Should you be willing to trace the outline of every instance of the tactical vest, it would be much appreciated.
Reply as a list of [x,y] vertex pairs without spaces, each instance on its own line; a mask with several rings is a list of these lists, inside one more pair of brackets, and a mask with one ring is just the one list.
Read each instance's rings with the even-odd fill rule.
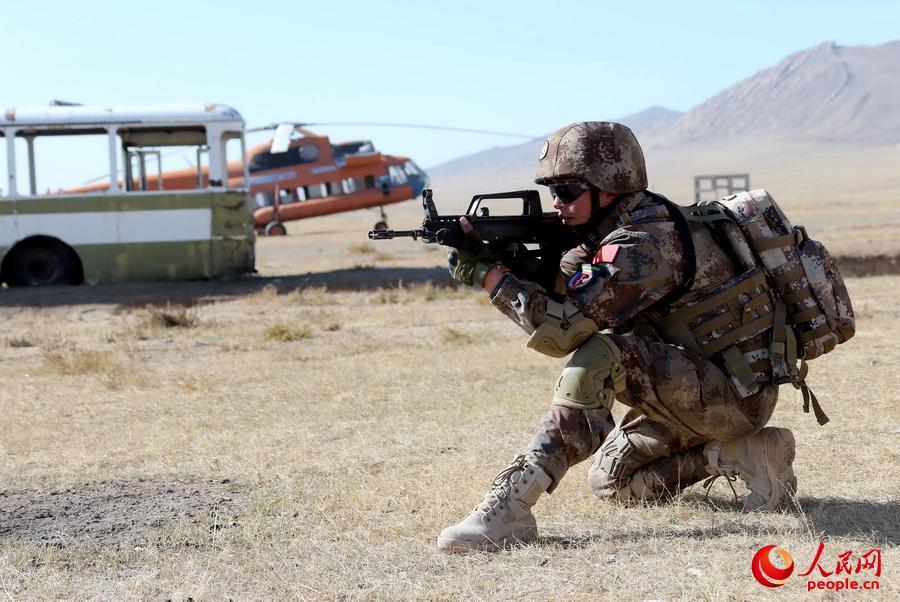
[[[759,189],[687,207],[680,207],[665,201],[682,233],[686,262],[695,262],[687,221],[707,223],[717,241],[731,256],[741,273],[723,282],[685,295],[666,306],[656,328],[664,340],[695,351],[723,368],[739,394],[746,397],[756,393],[764,383],[782,384],[789,383],[802,391],[805,412],[809,412],[810,402],[820,425],[828,421],[815,396],[806,385],[807,361],[829,352],[854,335],[855,319],[847,290],[833,259],[822,244],[809,238],[803,226],[793,226],[767,191]],[[696,265],[689,265],[691,274]]]

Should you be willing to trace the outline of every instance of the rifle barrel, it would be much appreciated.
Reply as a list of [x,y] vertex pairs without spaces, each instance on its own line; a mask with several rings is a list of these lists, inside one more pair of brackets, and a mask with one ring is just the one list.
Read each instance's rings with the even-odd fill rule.
[[367,237],[371,240],[380,240],[391,239],[401,237],[409,237],[415,240],[424,235],[424,230],[403,230],[379,229],[377,230],[370,230]]

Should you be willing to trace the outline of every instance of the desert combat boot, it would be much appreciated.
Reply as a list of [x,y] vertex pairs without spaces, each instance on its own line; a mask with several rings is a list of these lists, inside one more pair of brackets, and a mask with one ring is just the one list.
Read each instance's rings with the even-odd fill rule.
[[728,441],[711,441],[703,448],[707,463],[705,468],[712,476],[740,477],[746,484],[750,491],[744,500],[743,511],[748,512],[759,510],[774,510],[786,506],[796,491],[797,481],[792,468],[792,463],[795,456],[795,441],[791,430],[780,428],[768,427],[750,436]]
[[474,510],[467,515],[464,520],[443,530],[437,540],[438,549],[448,552],[496,551],[511,543],[530,541],[537,536],[537,527],[531,508],[552,483],[551,477],[540,467],[531,463],[523,456],[517,456],[511,465],[494,478],[491,489]]

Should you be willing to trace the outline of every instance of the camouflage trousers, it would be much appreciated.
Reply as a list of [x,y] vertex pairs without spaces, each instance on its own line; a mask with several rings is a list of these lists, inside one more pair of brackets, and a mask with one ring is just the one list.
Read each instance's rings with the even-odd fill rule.
[[586,410],[553,405],[545,416],[525,452],[526,456],[546,470],[553,479],[552,491],[569,468],[595,454],[589,473],[589,485],[598,497],[621,499],[658,499],[674,493],[708,476],[702,451],[704,444],[712,440],[728,440],[751,434],[763,428],[771,416],[777,400],[777,386],[767,386],[753,396],[741,399],[731,386],[725,373],[713,363],[693,352],[664,342],[654,336],[609,335],[620,349],[626,373],[626,389],[616,399],[630,408],[619,424],[615,426],[608,410],[603,408]]

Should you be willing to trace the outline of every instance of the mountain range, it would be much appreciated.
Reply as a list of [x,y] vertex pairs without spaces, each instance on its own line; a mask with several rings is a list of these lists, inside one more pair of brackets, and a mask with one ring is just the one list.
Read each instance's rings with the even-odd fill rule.
[[[683,113],[658,105],[618,119],[634,130],[648,156],[719,147],[794,148],[800,146],[825,149],[894,146],[900,144],[900,40],[876,46],[839,46],[831,41],[790,55],[775,65],[747,77]],[[442,181],[484,176],[489,173],[520,173],[533,170],[543,138],[512,146],[494,148],[457,158],[428,170],[433,178]]]

